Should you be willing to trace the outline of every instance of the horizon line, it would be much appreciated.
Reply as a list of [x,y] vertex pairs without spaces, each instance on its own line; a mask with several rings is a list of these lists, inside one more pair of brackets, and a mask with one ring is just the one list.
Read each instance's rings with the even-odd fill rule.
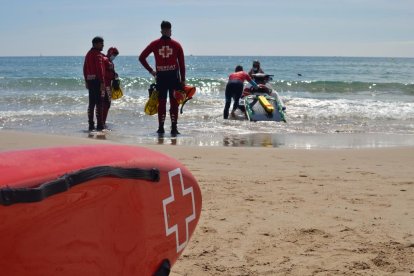
[[[189,54],[183,56],[188,57],[300,57],[331,58],[414,58],[414,56],[373,56],[351,55],[313,55],[227,55],[219,54],[221,55],[201,54]],[[14,57],[18,58],[19,57],[76,57],[83,57],[86,55],[46,55],[41,54],[37,55],[6,55],[4,56],[0,55],[0,58]],[[140,55],[120,55],[126,57],[137,57]]]

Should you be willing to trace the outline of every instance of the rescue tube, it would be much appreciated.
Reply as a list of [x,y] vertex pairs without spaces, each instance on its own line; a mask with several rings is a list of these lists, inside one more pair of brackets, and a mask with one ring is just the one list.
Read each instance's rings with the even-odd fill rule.
[[265,97],[266,96],[261,95],[257,97],[259,98],[258,99],[263,108],[267,111],[265,112],[272,113],[274,110],[274,108]]
[[196,91],[196,87],[195,86],[185,85],[182,90],[174,90],[174,97],[177,101],[180,106],[181,104],[180,113],[181,115],[183,112],[184,105],[190,100],[191,100],[194,95]]
[[120,81],[118,78],[112,81],[111,98],[114,100],[121,98],[123,96],[123,92],[120,86]]
[[202,200],[199,187],[194,177],[183,165],[173,158],[144,148],[116,145],[95,145],[91,146],[66,147],[13,151],[0,153],[0,265],[2,275],[150,275],[157,273],[167,274],[190,240],[200,216]]
[[158,107],[159,103],[158,98],[159,93],[156,89],[156,84],[153,83],[148,90],[149,94],[149,98],[145,105],[144,110],[145,114],[148,115],[154,115],[158,113]]
[[122,97],[123,96],[123,92],[121,88],[120,88],[116,90],[112,88],[111,98],[114,100],[116,100]]

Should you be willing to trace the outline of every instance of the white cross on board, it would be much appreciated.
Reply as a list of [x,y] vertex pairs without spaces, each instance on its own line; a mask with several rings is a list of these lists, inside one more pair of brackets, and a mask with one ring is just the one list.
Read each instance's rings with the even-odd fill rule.
[[163,200],[164,221],[165,223],[166,237],[174,233],[175,233],[176,243],[176,249],[177,253],[185,248],[189,240],[189,223],[196,219],[195,203],[193,187],[189,187],[185,188],[182,174],[180,168],[173,170],[168,173],[169,176],[170,196]]
[[159,56],[160,54],[163,58],[167,58],[173,54],[173,49],[171,48],[167,45],[168,46],[161,46],[163,47],[159,49]]

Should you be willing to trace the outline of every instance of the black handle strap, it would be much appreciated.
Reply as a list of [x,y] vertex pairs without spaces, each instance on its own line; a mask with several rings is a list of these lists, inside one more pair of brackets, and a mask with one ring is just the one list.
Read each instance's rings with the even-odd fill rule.
[[42,201],[43,200],[50,196],[67,191],[72,187],[97,178],[106,176],[127,179],[139,179],[148,180],[154,182],[158,182],[160,178],[160,174],[159,170],[155,168],[151,169],[127,168],[104,166],[95,167],[81,170],[72,173],[66,174],[54,180],[42,184],[34,188],[14,188],[6,187],[0,189],[0,205],[10,205],[18,203],[25,203]]
[[183,108],[186,103],[193,98],[191,97],[189,98],[187,98],[183,103],[180,110],[180,114],[183,114]]

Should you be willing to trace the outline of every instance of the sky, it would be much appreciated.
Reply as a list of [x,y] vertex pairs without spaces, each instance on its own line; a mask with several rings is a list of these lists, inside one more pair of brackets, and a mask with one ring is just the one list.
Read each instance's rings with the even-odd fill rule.
[[115,1],[71,0],[0,0],[0,35],[1,41],[0,56],[84,56],[90,47],[92,38],[97,35],[104,36],[106,49],[113,45],[118,48],[121,55],[139,55],[148,43],[160,36],[160,24],[163,19],[172,22],[173,38],[180,42],[186,55],[282,56],[361,56],[392,57],[414,57],[414,0],[234,0],[119,0]]

